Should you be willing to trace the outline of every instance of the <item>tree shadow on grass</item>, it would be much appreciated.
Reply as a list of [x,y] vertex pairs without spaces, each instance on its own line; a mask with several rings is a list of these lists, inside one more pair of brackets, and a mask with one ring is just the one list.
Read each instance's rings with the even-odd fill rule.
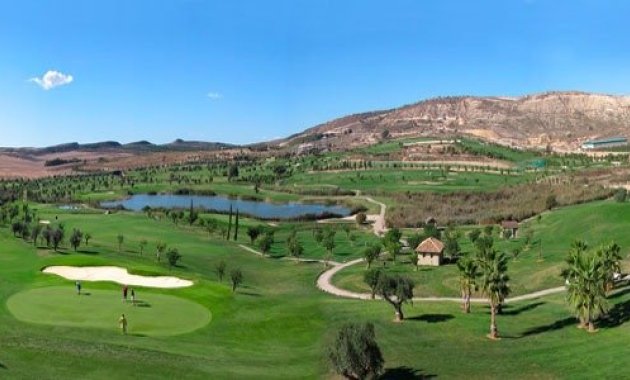
[[536,335],[552,331],[559,330],[572,325],[577,325],[576,319],[573,317],[569,317],[556,321],[550,324],[534,327],[526,330],[520,337],[524,337]]
[[607,315],[601,319],[598,323],[599,326],[605,328],[611,328],[619,326],[629,321],[630,321],[630,301],[626,301],[614,305],[609,311]]
[[259,293],[254,291],[254,287],[246,285],[243,285],[238,287],[234,293],[235,294],[239,294],[247,296],[255,297],[259,297],[263,296]]
[[261,297],[261,294],[253,292],[243,291],[238,291],[239,294],[254,297]]
[[0,362],[0,369],[2,369],[7,370],[8,368],[5,364]]
[[75,252],[77,253],[89,255],[98,255],[99,253],[99,252],[95,250],[91,250],[82,249],[78,250]]
[[417,321],[421,321],[429,323],[438,323],[445,322],[454,318],[455,317],[451,314],[423,314],[423,315],[406,318],[408,320]]
[[310,265],[317,264],[322,265],[322,263],[317,259],[304,259],[306,260],[300,260],[299,262],[295,262],[298,264],[303,265]]
[[420,380],[436,378],[438,375],[430,374],[425,374],[421,372],[423,371],[404,366],[386,369],[380,379],[387,380]]
[[540,306],[545,304],[545,302],[539,301],[541,302],[537,302],[521,306],[516,308],[510,305],[504,305],[503,308],[501,315],[505,315],[512,316],[518,315],[524,312],[532,310]]

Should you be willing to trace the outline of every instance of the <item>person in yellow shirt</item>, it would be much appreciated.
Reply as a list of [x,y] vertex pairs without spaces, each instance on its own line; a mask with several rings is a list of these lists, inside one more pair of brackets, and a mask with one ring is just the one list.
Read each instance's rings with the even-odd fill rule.
[[127,326],[128,322],[125,316],[125,314],[122,314],[118,321],[121,329],[122,333],[126,335],[127,333]]

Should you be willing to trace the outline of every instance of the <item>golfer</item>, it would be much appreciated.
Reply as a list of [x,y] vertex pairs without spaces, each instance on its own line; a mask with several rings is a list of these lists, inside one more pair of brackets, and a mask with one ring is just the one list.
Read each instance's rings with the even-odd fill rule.
[[124,285],[122,289],[123,295],[123,302],[126,302],[127,301],[128,287],[127,285]]
[[135,306],[136,302],[136,298],[134,289],[131,289],[131,301],[133,306]]
[[127,320],[125,316],[125,314],[122,314],[118,322],[119,322],[119,326],[121,329],[122,333],[126,335],[127,333]]
[[76,281],[75,284],[78,296],[79,295],[81,294],[81,283],[80,281]]

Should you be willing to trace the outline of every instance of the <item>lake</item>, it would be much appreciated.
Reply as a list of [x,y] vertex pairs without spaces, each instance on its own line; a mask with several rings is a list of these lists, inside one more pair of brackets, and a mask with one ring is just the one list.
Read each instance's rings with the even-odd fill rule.
[[115,208],[121,206],[128,210],[140,211],[147,206],[153,208],[178,208],[185,209],[189,208],[192,199],[193,207],[220,212],[228,212],[231,205],[235,213],[236,209],[242,214],[264,219],[288,219],[297,218],[307,215],[314,215],[321,216],[325,214],[335,214],[343,217],[350,215],[351,211],[348,207],[337,205],[329,205],[313,203],[300,203],[296,202],[286,203],[274,203],[259,201],[233,199],[223,196],[184,195],[162,194],[156,195],[138,194],[122,200],[101,202],[101,207],[108,208]]

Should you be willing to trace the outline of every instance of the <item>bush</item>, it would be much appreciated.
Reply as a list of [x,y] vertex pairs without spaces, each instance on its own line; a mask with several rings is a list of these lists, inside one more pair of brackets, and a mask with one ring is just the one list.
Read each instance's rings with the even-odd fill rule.
[[360,379],[377,378],[383,369],[384,361],[381,351],[376,341],[375,333],[373,324],[369,323],[348,323],[341,328],[337,334],[335,341],[330,350],[329,355],[330,360],[335,372],[347,378],[356,379]]
[[614,197],[617,202],[622,203],[626,201],[627,195],[627,190],[623,188],[621,188],[616,190]]
[[554,208],[555,207],[557,207],[558,203],[556,196],[552,194],[553,195],[549,195],[546,199],[545,204],[546,209],[550,210]]
[[360,212],[355,216],[356,222],[357,224],[361,225],[365,223],[367,219],[367,214],[366,216],[365,212]]
[[178,262],[182,257],[179,253],[177,248],[170,248],[168,252],[167,253],[167,259],[171,267],[176,266]]
[[[613,191],[598,185],[584,186],[569,183],[565,184],[553,185],[542,183],[533,183],[508,187],[492,192],[468,192],[405,194],[394,195],[393,197],[397,205],[388,209],[387,218],[388,225],[399,227],[421,227],[426,215],[430,215],[444,224],[496,224],[506,219],[521,220],[537,215],[548,209],[553,197],[557,206],[571,205],[596,200],[606,199],[613,195]],[[405,207],[411,203],[414,207]]]

